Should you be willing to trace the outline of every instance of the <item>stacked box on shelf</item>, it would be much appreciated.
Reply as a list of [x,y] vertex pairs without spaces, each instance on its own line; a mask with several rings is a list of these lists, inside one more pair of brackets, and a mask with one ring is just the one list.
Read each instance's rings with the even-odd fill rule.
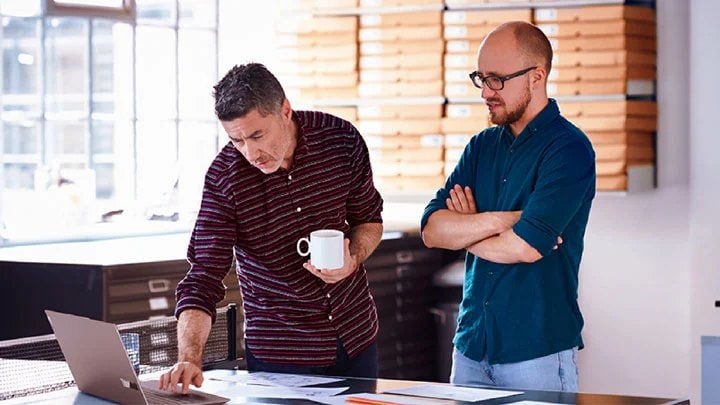
[[272,68],[284,86],[288,97],[298,104],[313,104],[320,99],[354,99],[357,95],[357,62],[358,58],[357,39],[358,22],[356,16],[328,16],[308,14],[285,15],[281,23],[276,24],[276,32],[278,65]]
[[387,0],[361,1],[362,13],[360,17],[359,46],[360,51],[358,96],[363,100],[358,110],[358,128],[368,142],[377,185],[383,192],[436,190],[442,183],[443,144],[439,131],[442,114],[442,56],[444,45],[442,37],[442,2],[426,0]]
[[487,107],[483,104],[463,104],[454,103],[446,105],[445,116],[442,120],[441,129],[444,135],[445,141],[445,152],[444,173],[446,177],[453,171],[465,147],[473,136],[491,125],[489,118]]
[[548,95],[588,95],[609,94],[654,95],[654,81],[656,77],[656,38],[655,13],[653,9],[645,7],[620,5],[604,5],[578,8],[546,8],[536,9],[534,14],[535,22],[548,35],[554,48],[553,66],[549,76]]
[[605,191],[620,191],[628,189],[628,169],[634,166],[647,167],[653,164],[655,160],[654,135],[657,127],[657,104],[653,101],[631,100],[599,101],[560,101],[560,107],[563,114],[586,133],[593,144],[596,154],[597,189]]
[[439,104],[418,104],[414,105],[387,104],[383,105],[359,105],[358,110],[358,129],[364,137],[369,149],[376,185],[382,191],[404,191],[435,190],[443,184],[443,159],[444,153],[443,138],[440,134],[440,123],[443,107]]
[[468,76],[470,72],[477,70],[477,49],[487,34],[504,22],[518,20],[531,22],[532,11],[528,9],[508,9],[506,10],[449,10],[444,13],[444,36],[446,43],[444,58],[445,79],[444,93],[449,99],[456,98],[471,97],[480,98],[480,91],[473,86]]

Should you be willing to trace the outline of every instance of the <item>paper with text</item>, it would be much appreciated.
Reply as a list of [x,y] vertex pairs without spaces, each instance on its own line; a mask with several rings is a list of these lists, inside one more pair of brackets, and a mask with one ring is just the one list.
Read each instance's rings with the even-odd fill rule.
[[425,384],[409,387],[389,390],[384,393],[388,393],[417,396],[424,397],[446,399],[461,401],[473,402],[522,394],[524,392],[485,389],[481,388],[462,387],[450,385]]

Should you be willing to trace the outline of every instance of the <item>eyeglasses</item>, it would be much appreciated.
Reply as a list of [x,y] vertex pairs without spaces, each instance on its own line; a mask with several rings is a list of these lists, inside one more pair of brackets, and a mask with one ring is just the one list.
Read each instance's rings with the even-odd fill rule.
[[504,82],[513,78],[521,76],[530,71],[536,68],[536,65],[502,77],[491,75],[483,77],[477,70],[469,74],[469,76],[475,87],[482,89],[484,85],[490,89],[494,91],[498,91],[504,89]]

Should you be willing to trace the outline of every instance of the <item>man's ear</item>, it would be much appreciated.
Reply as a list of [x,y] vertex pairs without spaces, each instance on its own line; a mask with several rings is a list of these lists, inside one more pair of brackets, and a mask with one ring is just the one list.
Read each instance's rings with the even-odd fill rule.
[[292,109],[289,100],[285,98],[282,104],[281,109],[281,113],[283,117],[284,118],[288,120],[292,119]]

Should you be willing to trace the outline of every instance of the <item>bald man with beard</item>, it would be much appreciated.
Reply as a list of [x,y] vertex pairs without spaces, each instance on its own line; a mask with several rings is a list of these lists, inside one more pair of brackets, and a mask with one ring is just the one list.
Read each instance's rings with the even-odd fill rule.
[[523,389],[574,391],[578,390],[577,351],[583,347],[581,332],[584,322],[577,300],[579,266],[583,250],[583,239],[595,190],[596,175],[594,150],[586,135],[561,115],[556,101],[547,97],[546,87],[552,59],[552,48],[545,34],[534,25],[524,22],[509,22],[490,32],[478,49],[477,70],[469,75],[487,105],[490,120],[495,126],[484,130],[471,139],[445,185],[428,204],[421,219],[422,236],[427,246],[466,251],[464,290],[454,343],[451,383],[467,385],[487,385]]

